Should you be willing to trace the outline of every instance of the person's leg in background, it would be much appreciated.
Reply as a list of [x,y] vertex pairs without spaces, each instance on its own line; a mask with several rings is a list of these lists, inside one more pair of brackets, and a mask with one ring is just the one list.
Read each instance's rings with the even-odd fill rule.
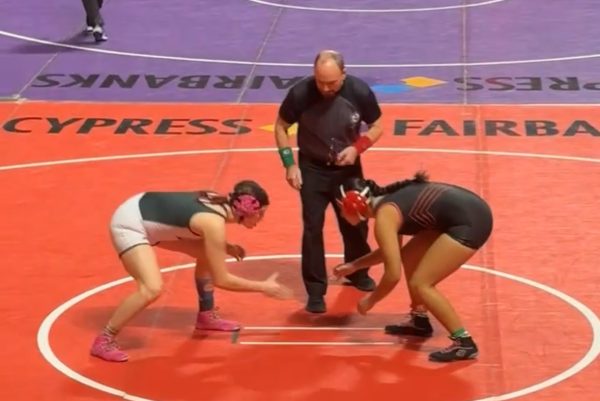
[[92,33],[97,43],[98,42],[109,40],[104,31],[104,21],[99,9],[103,6],[103,0],[82,0],[83,5],[86,13],[86,33]]

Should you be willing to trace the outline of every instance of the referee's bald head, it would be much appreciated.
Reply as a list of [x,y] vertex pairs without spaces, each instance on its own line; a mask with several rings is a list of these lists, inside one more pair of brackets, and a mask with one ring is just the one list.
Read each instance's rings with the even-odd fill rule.
[[314,67],[316,68],[321,65],[330,63],[334,63],[338,67],[341,72],[345,72],[345,66],[344,59],[341,53],[337,51],[333,50],[322,50],[316,55],[314,62]]

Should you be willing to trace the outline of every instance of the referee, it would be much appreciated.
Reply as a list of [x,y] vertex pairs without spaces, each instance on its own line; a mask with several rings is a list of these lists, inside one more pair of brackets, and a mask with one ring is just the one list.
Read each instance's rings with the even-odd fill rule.
[[[341,218],[335,196],[341,183],[350,177],[364,177],[360,156],[382,136],[380,120],[382,114],[376,98],[368,84],[356,77],[346,74],[343,56],[337,51],[325,50],[318,53],[314,62],[314,75],[306,78],[291,88],[280,106],[275,126],[275,137],[281,159],[286,171],[286,179],[291,186],[300,192],[303,225],[301,266],[303,280],[308,296],[306,311],[314,313],[326,313],[325,295],[327,290],[327,276],[323,235],[325,213],[329,204],[333,205],[344,246],[344,261],[349,262],[371,251],[367,241],[368,227],[365,221],[354,227]],[[372,291],[375,285],[366,268],[348,276],[349,284],[363,291]],[[299,149],[297,165],[290,144],[287,131],[293,123],[298,123],[297,145]],[[368,130],[361,133],[361,122],[367,124]]]

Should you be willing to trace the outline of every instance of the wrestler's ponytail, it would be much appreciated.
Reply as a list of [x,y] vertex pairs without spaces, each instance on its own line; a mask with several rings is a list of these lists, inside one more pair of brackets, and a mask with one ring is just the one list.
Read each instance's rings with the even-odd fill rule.
[[412,179],[401,181],[382,187],[378,185],[372,180],[365,180],[361,178],[352,178],[343,183],[336,192],[336,203],[344,216],[353,216],[357,218],[361,221],[368,219],[369,213],[369,207],[372,203],[373,197],[376,197],[392,193],[406,186],[417,183],[428,182],[428,175],[422,171],[418,171]]
[[243,180],[234,185],[233,191],[226,196],[220,194],[214,191],[206,190],[202,190],[198,191],[198,199],[201,201],[205,201],[212,204],[219,205],[231,204],[235,200],[239,198],[243,195],[249,195],[253,197],[257,200],[261,207],[268,206],[269,204],[269,198],[267,192],[257,182],[250,180]]
[[390,184],[386,186],[382,187],[372,180],[366,180],[365,183],[369,188],[372,196],[380,196],[389,194],[394,192],[402,188],[415,183],[421,183],[428,182],[429,178],[428,174],[424,171],[418,171],[413,178],[400,181]]
[[216,205],[223,205],[228,203],[228,198],[216,192],[207,190],[200,190],[198,193],[198,200],[201,201],[207,202]]

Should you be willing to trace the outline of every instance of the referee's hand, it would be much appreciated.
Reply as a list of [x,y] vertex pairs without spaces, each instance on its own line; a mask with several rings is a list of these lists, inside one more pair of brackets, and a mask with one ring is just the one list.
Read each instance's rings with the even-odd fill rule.
[[341,166],[354,165],[358,156],[358,152],[354,146],[348,146],[339,153],[336,161],[336,165]]
[[289,166],[286,170],[286,179],[289,185],[293,188],[297,190],[300,190],[302,185],[302,179],[300,170],[298,166],[296,165],[291,165],[293,166]]

